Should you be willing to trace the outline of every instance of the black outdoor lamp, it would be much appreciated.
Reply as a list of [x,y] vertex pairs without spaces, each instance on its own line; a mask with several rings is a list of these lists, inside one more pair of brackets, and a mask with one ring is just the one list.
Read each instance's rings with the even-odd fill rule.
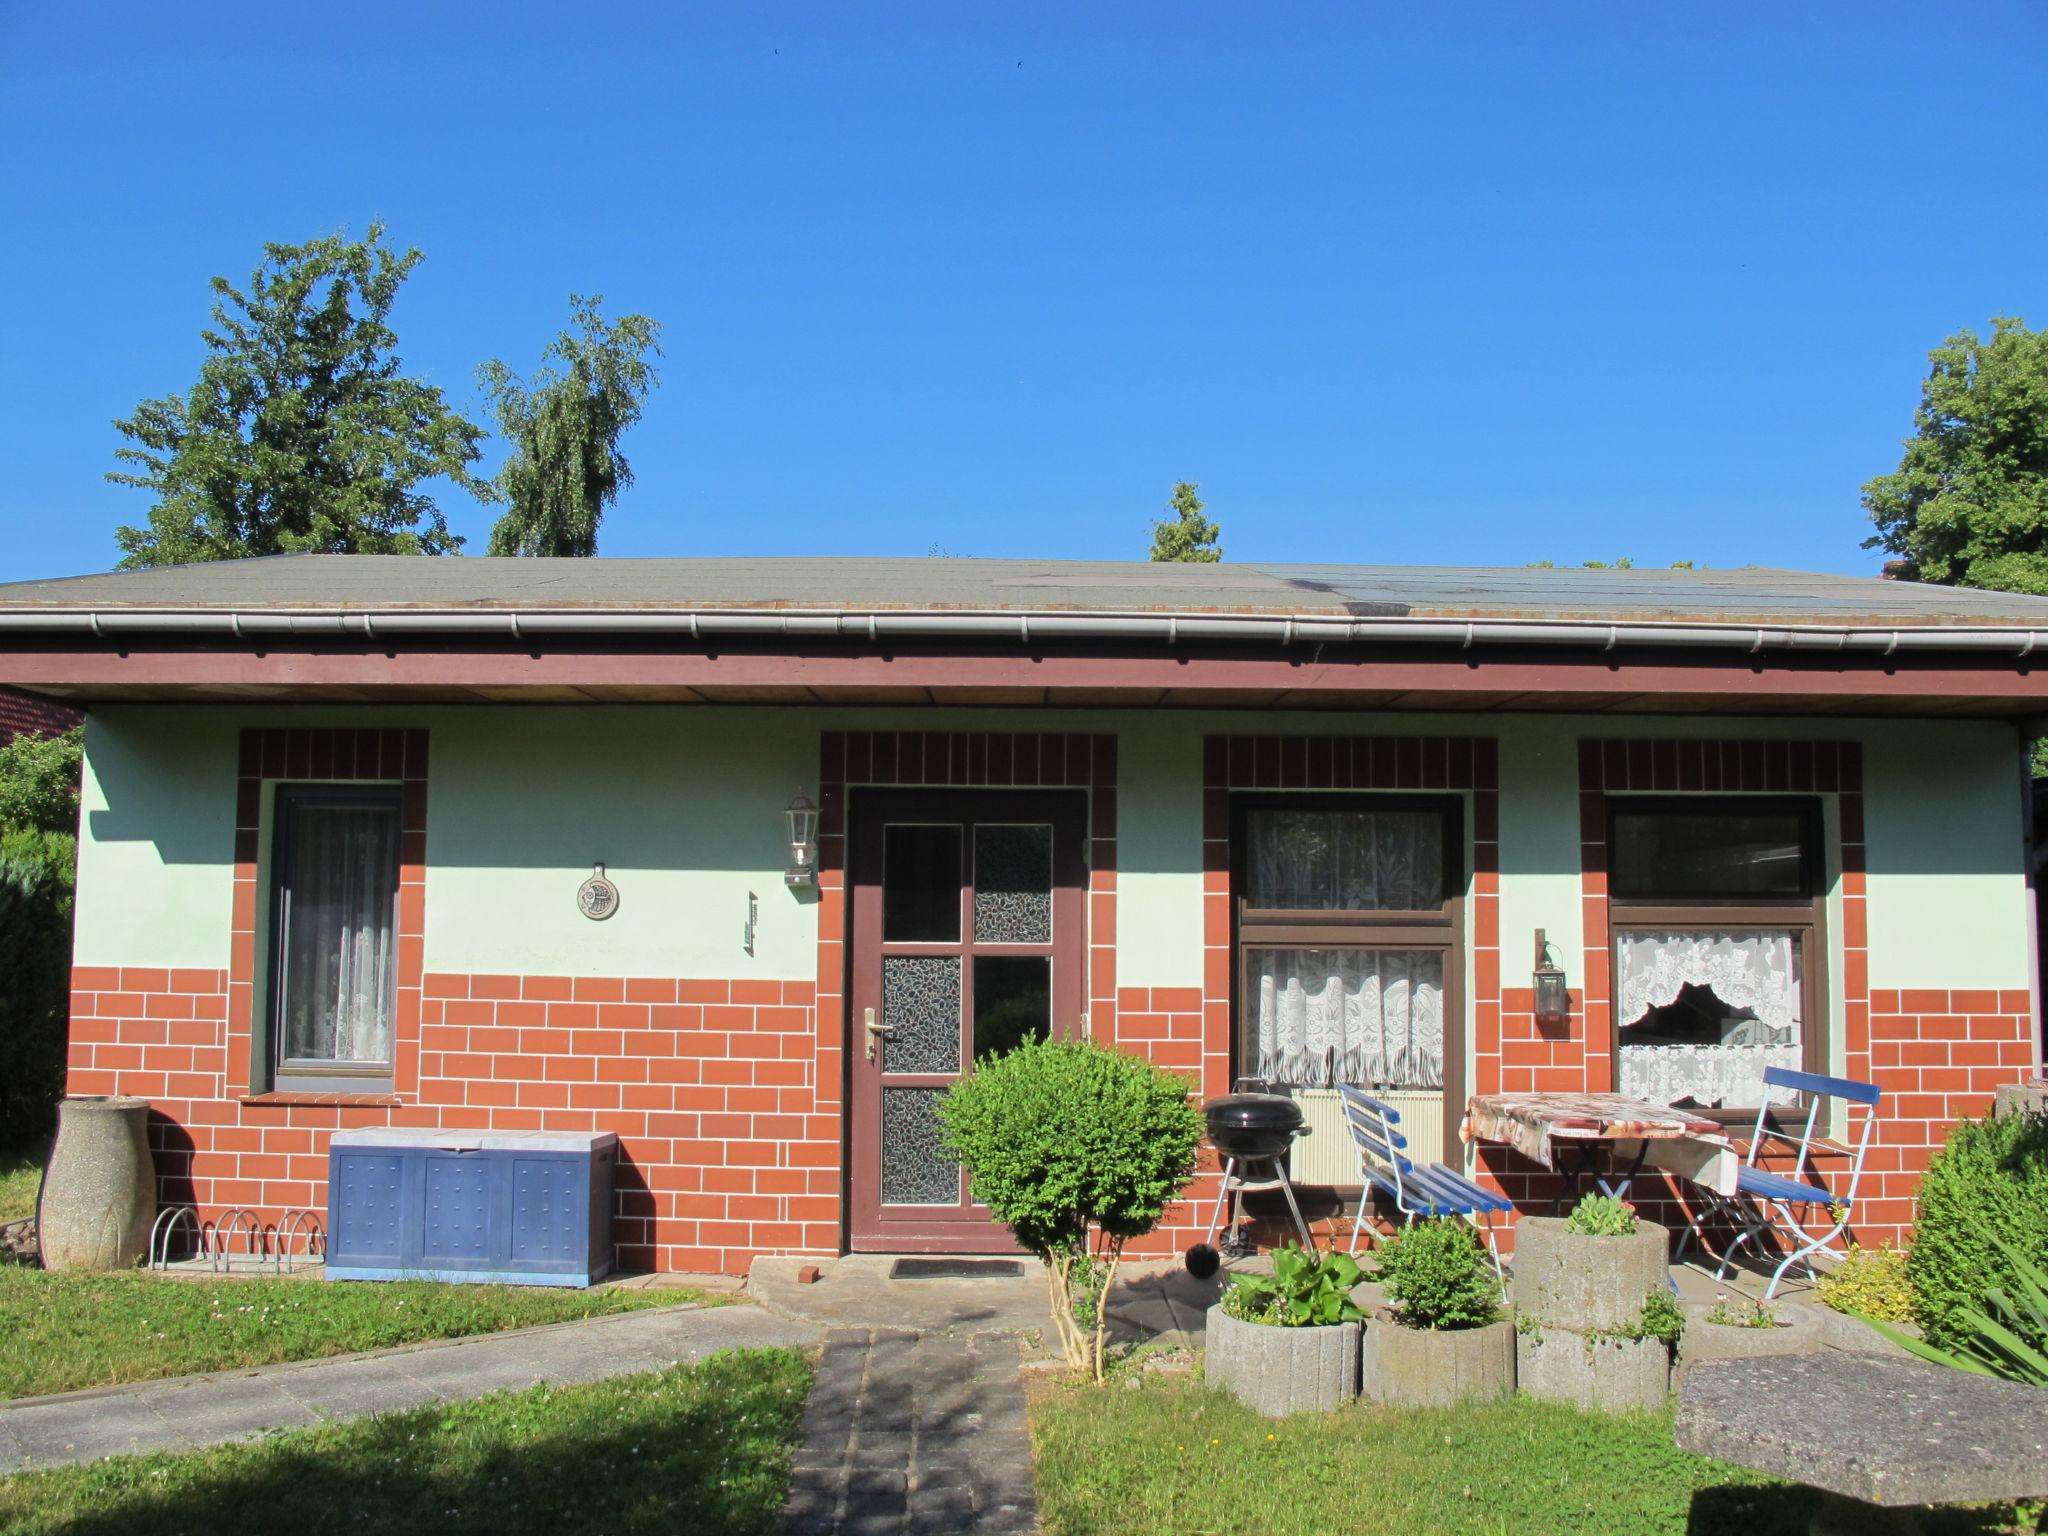
[[1569,1020],[1570,1005],[1566,974],[1551,961],[1544,928],[1535,930],[1535,966],[1532,979],[1534,995],[1534,1013],[1538,1022],[1559,1023]]
[[785,873],[785,885],[792,888],[811,888],[816,886],[817,834],[820,811],[800,790],[785,809],[787,823],[791,862]]

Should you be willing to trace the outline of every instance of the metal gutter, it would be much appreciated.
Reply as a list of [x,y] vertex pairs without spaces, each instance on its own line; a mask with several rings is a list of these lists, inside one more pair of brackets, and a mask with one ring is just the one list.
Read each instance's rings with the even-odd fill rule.
[[0,634],[49,633],[99,636],[220,635],[242,640],[333,636],[376,640],[431,635],[502,637],[524,640],[587,635],[680,636],[696,641],[724,636],[1009,638],[1026,645],[1039,640],[1102,639],[1173,644],[1190,641],[1326,644],[1547,645],[1605,649],[1658,646],[1768,652],[1891,654],[1903,651],[1982,651],[2022,659],[2048,647],[2048,628],[1953,626],[1857,626],[1511,620],[1371,619],[1204,614],[851,610],[793,612],[781,609],[704,611],[532,610],[266,610],[81,608],[0,611]]

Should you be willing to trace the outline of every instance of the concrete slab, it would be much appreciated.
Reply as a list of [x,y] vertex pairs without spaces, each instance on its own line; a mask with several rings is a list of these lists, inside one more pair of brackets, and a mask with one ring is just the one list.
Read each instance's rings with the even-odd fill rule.
[[257,1375],[214,1382],[189,1383],[137,1393],[137,1398],[194,1443],[207,1444],[255,1435],[282,1428],[311,1426],[320,1420],[310,1408],[282,1391],[274,1380]]
[[[1023,1273],[1018,1277],[958,1279],[892,1279],[893,1255],[852,1255],[833,1260],[767,1256],[754,1261],[747,1280],[748,1294],[775,1314],[825,1327],[887,1328],[908,1326],[932,1334],[1019,1333],[1050,1329],[1045,1276],[1036,1259],[1022,1259]],[[796,1281],[801,1267],[817,1265],[821,1278],[807,1286]]]
[[37,1401],[9,1407],[5,1423],[27,1455],[28,1465],[94,1461],[113,1455],[168,1449],[186,1449],[196,1444],[135,1394],[112,1392]]

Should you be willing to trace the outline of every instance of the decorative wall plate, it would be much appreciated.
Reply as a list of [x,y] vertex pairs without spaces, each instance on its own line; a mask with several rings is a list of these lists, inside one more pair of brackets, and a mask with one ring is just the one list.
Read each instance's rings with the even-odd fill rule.
[[596,921],[608,919],[617,911],[620,900],[618,888],[605,874],[605,866],[601,863],[594,866],[594,873],[579,886],[576,897],[578,908],[586,918]]

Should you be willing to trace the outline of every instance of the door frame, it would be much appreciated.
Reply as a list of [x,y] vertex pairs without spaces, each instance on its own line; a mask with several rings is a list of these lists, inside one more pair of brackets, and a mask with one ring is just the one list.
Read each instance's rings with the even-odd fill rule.
[[1088,927],[1090,802],[1083,788],[849,788],[842,1038],[847,1086],[844,1139],[846,1246],[852,1252],[1014,1253],[1020,1251],[1009,1234],[966,1196],[963,1173],[962,1202],[954,1207],[888,1207],[881,1204],[879,1156],[882,1062],[871,1066],[866,1059],[865,1008],[881,1006],[883,828],[892,821],[959,821],[967,830],[963,843],[961,938],[957,945],[899,944],[902,953],[956,950],[963,955],[961,982],[963,1065],[971,1043],[973,994],[972,827],[982,822],[1050,822],[1053,832],[1053,914],[1051,1027],[1055,1039],[1079,1036],[1090,997]]

